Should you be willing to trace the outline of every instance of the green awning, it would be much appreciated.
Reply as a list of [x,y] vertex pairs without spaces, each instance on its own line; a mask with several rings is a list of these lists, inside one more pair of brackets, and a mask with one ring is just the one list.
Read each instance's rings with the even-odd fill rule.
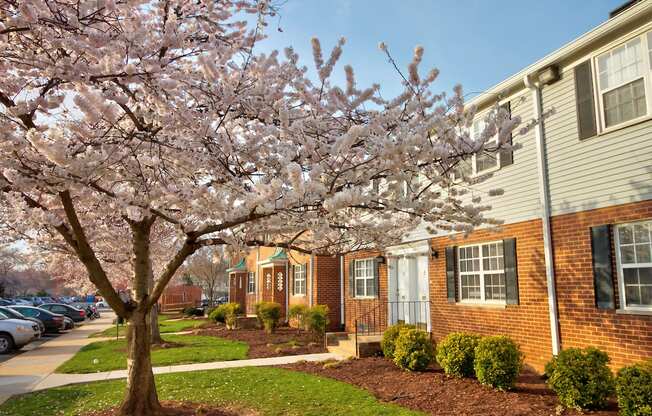
[[281,248],[277,248],[274,254],[271,255],[271,256],[264,260],[258,262],[258,264],[280,263],[287,262],[289,261],[287,254],[285,250]]
[[245,271],[247,270],[245,259],[246,258],[242,258],[237,264],[230,268],[226,270],[226,272]]

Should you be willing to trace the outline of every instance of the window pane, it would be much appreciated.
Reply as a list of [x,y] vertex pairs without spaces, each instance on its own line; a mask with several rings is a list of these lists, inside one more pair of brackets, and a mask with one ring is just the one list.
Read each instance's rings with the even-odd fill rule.
[[498,165],[498,162],[496,154],[488,154],[483,152],[476,155],[476,171],[479,172],[485,171],[494,168]]
[[649,31],[647,35],[647,42],[649,50],[648,54],[649,56],[650,70],[652,70],[652,31]]
[[626,285],[634,285],[638,284],[638,269],[634,268],[627,268],[623,270],[624,274],[624,280]]
[[356,296],[365,296],[365,280],[360,280],[356,279],[355,284],[356,282]]
[[650,250],[650,244],[638,244],[634,247],[636,247],[636,262],[639,263],[647,263],[652,262]]
[[598,58],[598,67],[600,86],[601,91],[609,89],[630,81],[642,75],[643,71],[643,52],[640,38],[635,38],[626,44],[618,47],[603,55]]
[[639,279],[641,284],[644,285],[652,285],[652,268],[647,267],[649,268],[642,268],[638,269],[639,273]]
[[645,115],[647,111],[646,106],[644,86],[644,80],[642,78],[631,83],[627,84],[608,92],[603,95],[605,118],[605,123],[607,127],[619,124]]
[[649,242],[650,242],[649,230],[647,224],[635,224],[634,227],[634,240],[636,243]]
[[641,303],[641,298],[640,291],[638,286],[626,286],[626,302],[627,306],[638,305],[642,304]]
[[641,305],[650,306],[652,306],[652,285],[647,285],[649,286],[642,286],[641,289]]
[[629,244],[633,243],[633,237],[632,228],[629,226],[622,226],[620,227],[619,228],[619,242],[622,244]]
[[634,248],[635,247],[631,245],[629,246],[622,246],[620,247],[621,255],[621,260],[624,264],[628,264],[636,262],[635,261]]
[[367,295],[370,296],[374,296],[375,294],[375,280],[373,279],[367,279],[366,281]]

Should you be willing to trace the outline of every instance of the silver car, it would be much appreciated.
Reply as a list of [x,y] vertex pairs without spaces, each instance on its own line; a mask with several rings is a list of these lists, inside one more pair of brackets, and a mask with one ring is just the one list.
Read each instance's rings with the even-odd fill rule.
[[16,348],[20,348],[39,336],[40,334],[39,326],[35,323],[27,320],[11,319],[7,317],[8,316],[0,312],[0,354],[5,354]]

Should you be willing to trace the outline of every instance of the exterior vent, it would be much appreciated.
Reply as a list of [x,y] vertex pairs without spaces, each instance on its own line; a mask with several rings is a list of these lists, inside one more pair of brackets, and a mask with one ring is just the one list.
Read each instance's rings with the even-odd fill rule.
[[622,13],[641,1],[642,0],[628,0],[620,6],[615,9],[612,10],[609,14],[609,19],[610,19]]

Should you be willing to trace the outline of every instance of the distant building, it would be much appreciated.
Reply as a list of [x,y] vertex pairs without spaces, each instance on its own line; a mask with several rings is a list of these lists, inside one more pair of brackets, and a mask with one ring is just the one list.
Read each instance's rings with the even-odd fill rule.
[[195,307],[201,305],[202,290],[199,286],[191,285],[179,285],[175,286],[171,286],[166,288],[161,297],[159,303],[161,312],[183,309],[187,307]]

